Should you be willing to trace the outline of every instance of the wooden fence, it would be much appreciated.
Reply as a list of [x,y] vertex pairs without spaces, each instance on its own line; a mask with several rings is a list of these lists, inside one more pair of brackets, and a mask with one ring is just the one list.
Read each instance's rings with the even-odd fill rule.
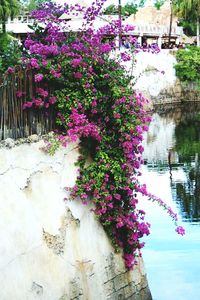
[[[35,92],[36,88],[33,78],[34,74],[32,70],[26,69],[22,69],[21,67],[17,67],[14,72],[14,73],[6,75],[0,82],[0,140],[3,140],[7,138],[12,138],[14,139],[26,137],[32,134],[44,134],[55,129],[55,112],[53,106],[51,106],[47,109],[39,107],[35,108],[29,108],[23,109],[23,104],[27,101],[31,100],[35,96]],[[18,95],[22,93],[22,96]]]

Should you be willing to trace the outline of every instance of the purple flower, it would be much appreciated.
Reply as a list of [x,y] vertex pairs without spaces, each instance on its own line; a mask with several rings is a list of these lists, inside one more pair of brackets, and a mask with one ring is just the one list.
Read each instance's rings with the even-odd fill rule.
[[111,51],[112,49],[111,45],[109,44],[102,44],[100,50],[102,53],[107,53]]
[[126,62],[126,61],[130,61],[131,59],[131,57],[128,53],[124,52],[122,53],[121,54],[121,59]]

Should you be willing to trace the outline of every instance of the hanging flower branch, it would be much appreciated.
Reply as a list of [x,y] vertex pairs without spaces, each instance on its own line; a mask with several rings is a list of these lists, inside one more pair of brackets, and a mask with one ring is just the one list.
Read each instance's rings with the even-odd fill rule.
[[[151,119],[144,109],[147,101],[140,93],[136,94],[129,84],[131,79],[125,68],[120,65],[120,61],[133,59],[129,52],[125,52],[117,59],[112,59],[110,53],[116,49],[115,39],[120,31],[127,35],[129,31],[134,29],[129,26],[122,26],[118,21],[112,22],[101,28],[93,29],[93,24],[98,17],[105,0],[97,0],[90,8],[86,9],[78,5],[61,7],[60,5],[46,3],[39,9],[32,14],[37,22],[34,29],[35,33],[30,35],[25,41],[26,53],[24,60],[29,67],[34,70],[35,74],[34,78],[37,96],[25,103],[24,108],[32,107],[47,108],[53,104],[57,112],[58,131],[63,133],[57,136],[56,145],[60,143],[65,144],[79,140],[81,155],[78,161],[80,169],[75,185],[70,191],[70,198],[79,199],[85,204],[91,201],[95,204],[94,213],[104,228],[116,251],[122,251],[125,262],[127,268],[131,269],[136,262],[135,257],[140,254],[140,250],[145,244],[139,241],[144,235],[148,235],[150,225],[144,221],[144,211],[137,209],[138,193],[141,193],[154,200],[164,207],[175,222],[177,222],[175,215],[162,201],[147,193],[145,186],[139,184],[138,179],[140,166],[143,162],[142,158],[143,146],[142,148],[143,132],[148,130],[148,124]],[[83,15],[83,25],[81,30],[73,31],[73,21],[63,21],[63,13],[67,16]],[[133,54],[135,51],[133,37],[130,41]],[[54,93],[48,93],[48,87],[54,85]],[[180,226],[175,230],[181,234],[185,232]],[[91,158],[91,164],[86,164],[87,158]],[[156,52],[159,50],[154,48],[149,51]],[[48,145],[50,151],[51,145]]]

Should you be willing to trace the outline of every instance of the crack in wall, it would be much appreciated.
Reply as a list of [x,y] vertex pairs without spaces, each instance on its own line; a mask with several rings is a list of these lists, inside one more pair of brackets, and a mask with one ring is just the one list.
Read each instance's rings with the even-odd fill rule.
[[79,226],[80,222],[80,220],[79,219],[75,219],[70,209],[68,208],[66,211],[65,215],[62,217],[61,221],[61,225],[59,229],[58,228],[59,234],[53,235],[44,230],[44,227],[43,230],[43,239],[45,242],[48,248],[53,250],[54,254],[59,255],[63,255],[64,253],[65,243],[67,226],[68,227],[72,222],[76,225],[74,226]]
[[[20,188],[21,191],[22,189],[22,191],[30,188],[30,187],[32,180],[33,177],[38,174],[42,174],[47,171],[47,169],[43,170],[38,170],[34,171],[30,174],[29,175],[27,179],[26,178],[26,182],[24,186],[25,187]],[[49,170],[52,170],[52,173],[60,175],[59,174],[59,172],[55,170],[54,170],[53,166],[49,166],[48,169]]]

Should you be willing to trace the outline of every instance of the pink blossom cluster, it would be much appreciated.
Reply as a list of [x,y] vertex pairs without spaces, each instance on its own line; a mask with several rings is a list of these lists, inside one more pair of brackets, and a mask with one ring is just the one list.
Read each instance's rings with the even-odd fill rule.
[[79,113],[77,109],[72,109],[72,112],[70,116],[70,120],[68,124],[67,124],[69,128],[67,132],[67,136],[68,135],[70,140],[73,142],[77,141],[80,137],[89,137],[89,136],[100,142],[101,140],[101,135],[100,135],[98,126],[93,123],[90,123],[88,120],[86,115],[81,113]]

